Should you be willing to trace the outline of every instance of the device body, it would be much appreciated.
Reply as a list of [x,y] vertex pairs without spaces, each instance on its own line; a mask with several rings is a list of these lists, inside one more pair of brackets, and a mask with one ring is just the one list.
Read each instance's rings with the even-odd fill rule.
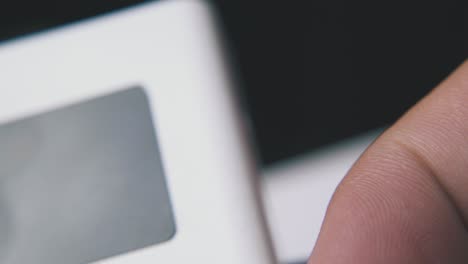
[[[152,118],[175,225],[175,234],[165,241],[136,250],[107,257],[96,261],[103,264],[152,263],[247,263],[270,264],[275,262],[264,220],[254,177],[255,170],[242,130],[235,100],[231,92],[231,83],[210,9],[201,1],[163,1],[143,5],[4,43],[0,47],[0,124],[9,124],[58,109],[122,91],[137,86],[144,92]],[[18,250],[22,225],[10,225],[11,240],[1,244],[5,256],[1,263],[14,263],[12,255],[25,253]],[[9,210],[0,213],[9,214],[15,219],[17,201],[1,196]],[[27,161],[22,167],[29,167]]]

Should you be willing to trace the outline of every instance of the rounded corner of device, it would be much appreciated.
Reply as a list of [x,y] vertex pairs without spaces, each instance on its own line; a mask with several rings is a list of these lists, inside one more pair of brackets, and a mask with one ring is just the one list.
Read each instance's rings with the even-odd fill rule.
[[148,91],[144,86],[140,84],[136,84],[136,85],[131,86],[130,90],[132,90],[136,95],[146,99],[148,99]]
[[169,231],[168,229],[167,235],[165,237],[165,241],[169,242],[170,241],[176,238],[176,237],[178,233],[178,229],[176,224],[175,223]]

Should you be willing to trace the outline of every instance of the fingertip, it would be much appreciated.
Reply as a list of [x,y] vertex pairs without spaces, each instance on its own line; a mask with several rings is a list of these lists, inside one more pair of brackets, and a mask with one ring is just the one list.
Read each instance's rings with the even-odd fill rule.
[[331,202],[320,234],[309,263],[331,264],[348,263],[465,263],[468,259],[464,248],[468,243],[465,225],[468,212],[468,180],[468,138],[466,134],[468,128],[468,61],[465,61],[457,70],[380,137],[362,156],[338,187]]

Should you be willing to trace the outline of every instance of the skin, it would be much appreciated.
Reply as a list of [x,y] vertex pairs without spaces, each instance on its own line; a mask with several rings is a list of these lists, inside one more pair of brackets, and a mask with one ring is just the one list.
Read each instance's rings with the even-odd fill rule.
[[468,263],[468,68],[467,61],[448,78],[409,111],[370,146],[351,169],[338,187],[329,206],[319,237],[308,264],[380,264],[409,263],[413,264],[448,263]]

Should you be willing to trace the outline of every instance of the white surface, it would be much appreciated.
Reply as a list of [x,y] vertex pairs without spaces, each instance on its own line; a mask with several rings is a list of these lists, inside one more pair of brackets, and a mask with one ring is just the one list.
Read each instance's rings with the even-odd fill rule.
[[298,159],[269,168],[264,171],[264,191],[267,214],[272,233],[275,246],[279,259],[284,261],[306,260],[314,246],[330,199],[336,187],[354,162],[381,131],[375,131],[370,133],[351,139],[315,152]]
[[162,1],[141,6],[104,17],[62,28],[51,32],[13,41],[0,46],[0,122],[4,122],[33,114],[138,84],[146,88],[155,120],[170,192],[174,208],[177,227],[175,238],[163,244],[100,262],[104,264],[151,263],[211,263],[236,264],[243,263],[270,264],[274,262],[256,198],[249,158],[249,153],[239,131],[235,107],[228,91],[228,80],[208,7],[197,1]]

